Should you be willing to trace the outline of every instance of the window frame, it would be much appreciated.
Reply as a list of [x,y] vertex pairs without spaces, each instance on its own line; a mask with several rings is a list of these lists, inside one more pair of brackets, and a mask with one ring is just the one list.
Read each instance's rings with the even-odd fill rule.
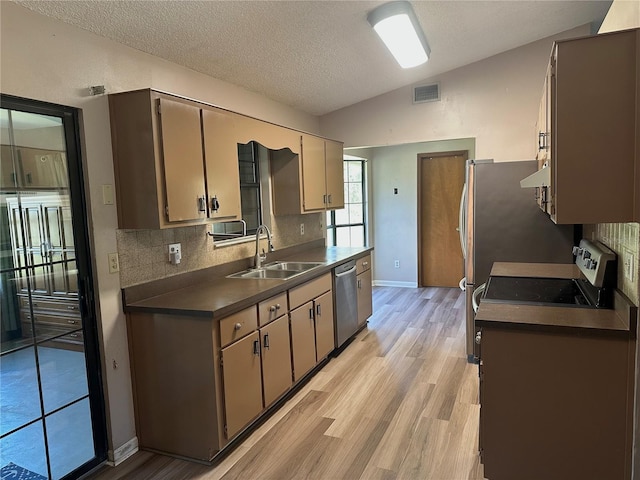
[[[269,213],[271,208],[270,199],[271,192],[270,175],[270,150],[256,141],[251,141],[246,143],[237,145],[251,145],[255,169],[255,177],[258,181],[254,183],[243,183],[240,176],[240,191],[244,188],[255,188],[257,191],[258,207],[258,222],[256,228],[248,229],[241,202],[241,212],[242,218],[239,220],[231,220],[212,223],[210,234],[216,247],[220,247],[252,241],[255,239],[255,234],[258,226],[263,224],[271,229],[271,216]],[[224,234],[227,232],[215,232],[216,227],[225,226],[231,226],[241,228],[238,234]],[[238,168],[240,168],[241,161],[239,151],[238,154]]]
[[[362,174],[362,178],[361,182],[349,182],[345,179],[344,183],[345,187],[350,183],[360,183],[362,191],[362,222],[358,223],[336,224],[336,217],[335,210],[328,211],[326,231],[327,233],[327,246],[336,246],[337,240],[337,232],[338,228],[347,228],[363,226],[363,245],[368,245],[367,224],[367,210],[366,187],[366,159],[343,159],[345,165],[350,162],[361,164]],[[348,209],[349,206],[354,204],[349,202],[348,188],[344,188],[346,189],[345,196],[344,209]]]

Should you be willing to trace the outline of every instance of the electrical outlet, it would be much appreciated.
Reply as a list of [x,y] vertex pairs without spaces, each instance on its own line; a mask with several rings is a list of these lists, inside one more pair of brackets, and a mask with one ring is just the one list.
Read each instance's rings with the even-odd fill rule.
[[300,235],[304,235],[304,223],[301,223],[300,226]]
[[108,256],[109,273],[111,274],[119,272],[119,261],[118,254],[116,253],[109,253]]
[[394,268],[398,269],[399,267],[400,269],[400,262],[399,260],[395,260],[394,263]]
[[169,260],[171,264],[176,265],[180,263],[181,261],[181,245],[180,243],[176,243],[174,244],[170,244],[169,247]]
[[624,255],[624,278],[632,282],[634,281],[634,270],[635,266],[633,253],[629,252],[630,251],[625,251],[623,255]]

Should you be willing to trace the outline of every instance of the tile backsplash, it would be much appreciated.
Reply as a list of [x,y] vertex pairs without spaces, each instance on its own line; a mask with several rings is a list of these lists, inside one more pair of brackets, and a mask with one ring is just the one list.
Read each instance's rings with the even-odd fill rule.
[[[584,225],[584,237],[597,240],[606,245],[618,255],[618,289],[622,291],[635,305],[639,305],[640,293],[639,281],[640,271],[640,224],[636,223],[615,223],[611,224]],[[631,268],[633,280],[630,280],[625,274],[625,269]],[[628,267],[627,263],[631,262],[631,256],[633,260]]]
[[[159,230],[117,230],[116,235],[120,266],[120,283],[123,288],[183,273],[197,270],[255,256],[255,241],[225,246],[214,246],[212,238],[206,233],[212,229],[208,224]],[[273,244],[276,250],[301,244],[324,238],[324,213],[280,216],[271,218],[271,229],[273,236]],[[182,262],[176,266],[169,263],[168,245],[173,243],[181,243]],[[304,223],[304,235],[300,234],[300,223]],[[262,240],[260,244],[266,247],[266,240]]]

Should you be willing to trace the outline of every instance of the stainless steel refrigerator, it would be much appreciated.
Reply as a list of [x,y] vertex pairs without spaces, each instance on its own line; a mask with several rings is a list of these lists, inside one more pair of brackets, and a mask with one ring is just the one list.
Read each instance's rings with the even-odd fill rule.
[[460,283],[466,294],[466,348],[469,361],[475,361],[476,356],[473,298],[474,291],[487,281],[493,264],[497,261],[539,263],[573,263],[572,247],[581,234],[573,225],[555,225],[548,215],[541,211],[535,202],[533,190],[520,188],[520,181],[537,170],[537,161],[495,162],[491,160],[468,160],[466,167],[466,179],[461,201],[459,230],[465,262],[465,276]]

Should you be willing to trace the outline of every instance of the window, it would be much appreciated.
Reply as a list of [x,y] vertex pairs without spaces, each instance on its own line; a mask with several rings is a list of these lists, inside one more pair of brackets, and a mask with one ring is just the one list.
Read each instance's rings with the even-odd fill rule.
[[214,223],[212,228],[215,242],[255,235],[258,226],[263,223],[262,208],[266,201],[265,193],[268,189],[261,186],[265,179],[266,174],[268,179],[268,150],[254,141],[247,144],[238,144],[238,160],[240,183],[241,199],[242,221],[234,221]]
[[365,223],[366,214],[365,175],[365,159],[359,158],[344,160],[344,169],[345,209],[327,212],[327,246],[365,246],[367,243]]
[[242,219],[246,222],[248,235],[255,234],[258,227],[262,222],[261,205],[260,170],[258,156],[257,146],[253,141],[248,144],[238,144],[238,155],[240,178]]

